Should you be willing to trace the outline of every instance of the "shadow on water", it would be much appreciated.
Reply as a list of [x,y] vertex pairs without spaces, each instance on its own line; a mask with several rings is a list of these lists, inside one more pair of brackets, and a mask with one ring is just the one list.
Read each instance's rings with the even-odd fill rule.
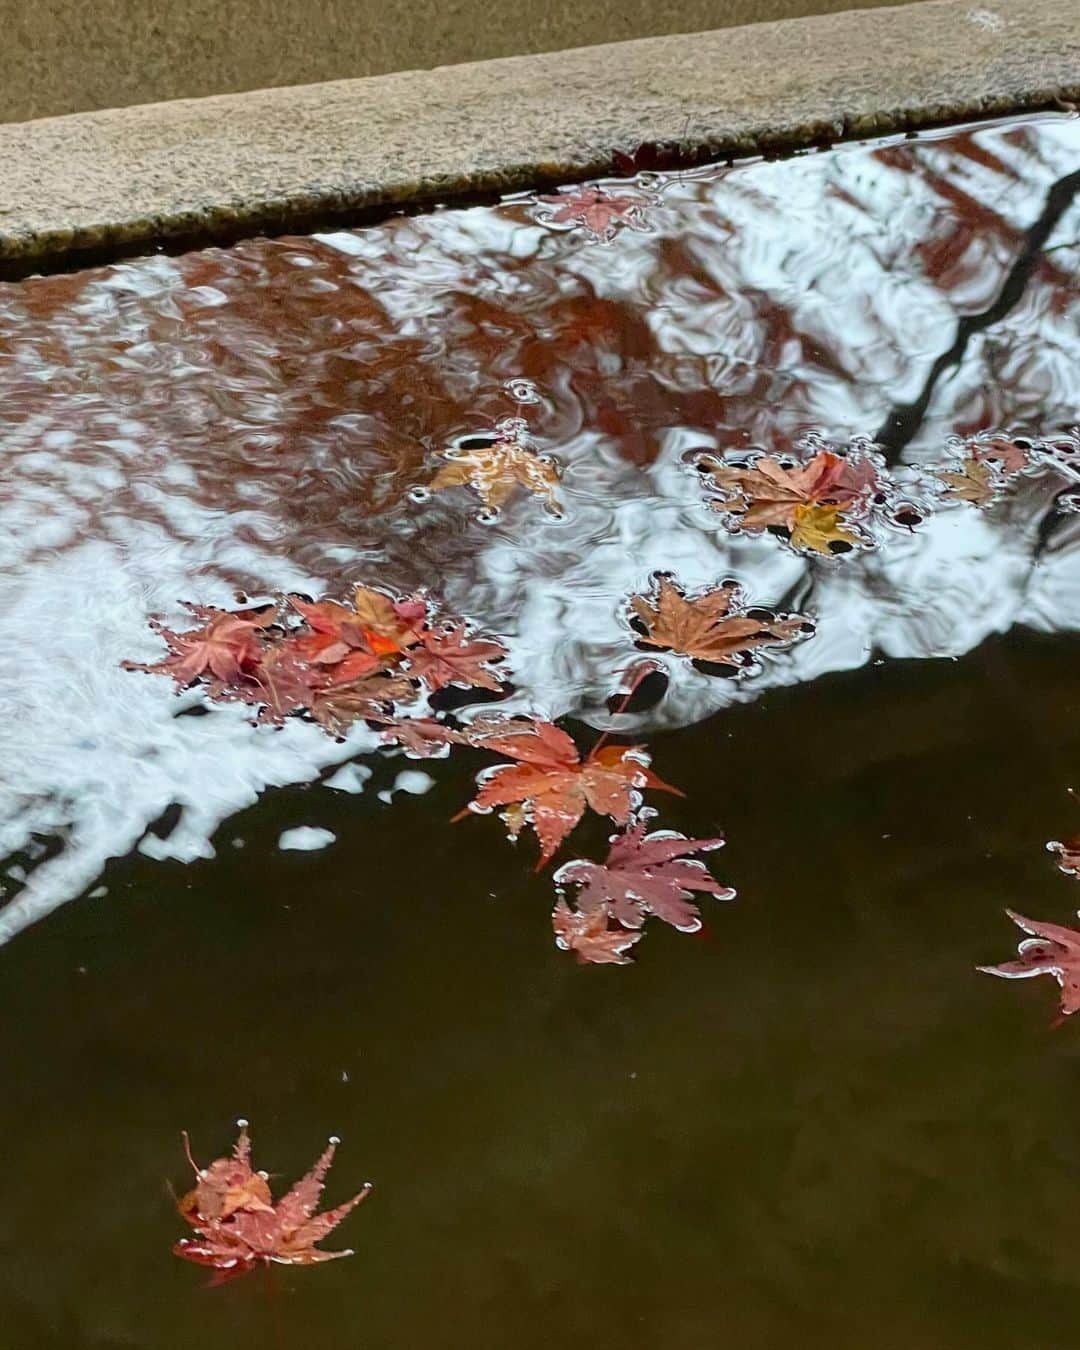
[[[706,506],[688,452],[790,448],[810,430],[843,442],[885,424],[906,482],[940,465],[946,437],[996,427],[1055,437],[1080,411],[1075,181],[1080,122],[1061,116],[733,169],[646,176],[632,188],[645,204],[598,244],[530,200],[0,286],[0,726],[0,857],[6,856],[0,961],[0,1130],[6,1161],[0,1216],[0,1323],[15,1350],[214,1350],[241,1347],[701,1350],[702,1346],[1066,1350],[1080,1333],[1074,1191],[1080,1171],[1079,1029],[1055,1028],[1051,982],[1011,985],[973,973],[1014,948],[1005,906],[1064,922],[1080,897],[1042,847],[1077,828],[1080,522],[1059,509],[1064,477],[1030,474],[985,513],[957,502],[857,557],[808,559],[772,536],[732,535]],[[536,709],[583,734],[612,725],[606,702],[636,651],[625,599],[664,567],[691,588],[738,576],[756,603],[813,613],[818,632],[743,681],[717,679],[672,660],[662,699],[616,721],[687,796],[663,802],[663,826],[730,841],[710,862],[738,899],[707,903],[703,934],[649,933],[633,969],[580,969],[551,943],[551,876],[533,874],[534,839],[508,847],[496,818],[449,820],[469,798],[481,757],[470,750],[420,765],[378,748],[362,725],[342,744],[296,718],[276,732],[118,665],[160,654],[146,614],[289,591],[342,595],[353,581],[435,590],[448,609],[505,638],[516,683],[510,710]],[[331,1204],[372,1178],[376,1193],[339,1231],[357,1256],[313,1271],[273,1269],[213,1292],[168,1250],[183,1233],[168,1187],[186,1183],[180,1129],[203,1159],[223,1152],[239,1115],[251,1118],[257,1161],[288,1182],[338,1133]],[[562,467],[558,517],[522,493],[486,524],[467,490],[424,495],[448,445],[491,433],[509,415]],[[561,856],[600,857],[608,826],[591,819]],[[315,852],[282,852],[281,834],[304,825],[335,836]],[[374,771],[358,793],[322,781],[353,758]]]

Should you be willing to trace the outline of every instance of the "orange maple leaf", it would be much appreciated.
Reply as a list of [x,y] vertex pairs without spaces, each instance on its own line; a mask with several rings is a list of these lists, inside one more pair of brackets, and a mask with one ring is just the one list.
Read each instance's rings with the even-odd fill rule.
[[648,754],[639,746],[597,745],[583,762],[571,737],[552,723],[530,719],[518,723],[510,722],[470,737],[472,743],[511,756],[517,763],[497,766],[479,776],[476,799],[454,819],[461,819],[469,810],[483,812],[499,806],[518,806],[517,829],[523,820],[532,826],[542,846],[537,871],[549,861],[588,807],[622,825],[629,823],[646,787],[682,794],[650,771]]
[[741,588],[734,582],[728,581],[714,589],[689,597],[667,575],[660,575],[655,596],[632,595],[630,604],[636,618],[645,630],[639,641],[647,645],[672,651],[699,661],[742,667],[753,665],[753,650],[762,646],[777,646],[789,644],[813,629],[808,620],[799,615],[777,615],[760,609],[748,614]]

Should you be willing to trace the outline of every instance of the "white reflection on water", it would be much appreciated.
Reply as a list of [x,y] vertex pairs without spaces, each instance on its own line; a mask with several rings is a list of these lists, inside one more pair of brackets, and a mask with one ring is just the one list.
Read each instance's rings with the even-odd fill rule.
[[[122,658],[149,659],[160,649],[145,620],[153,610],[179,621],[179,600],[231,605],[236,593],[342,592],[352,580],[434,589],[448,607],[505,636],[519,688],[511,706],[605,723],[604,702],[635,653],[623,606],[660,569],[692,588],[738,576],[755,602],[814,613],[819,631],[746,683],[713,679],[673,659],[669,692],[653,712],[619,725],[647,730],[689,724],[761,690],[886,658],[958,656],[1017,622],[1050,631],[1080,627],[1080,519],[1053,511],[1058,478],[1023,479],[1012,498],[988,513],[952,506],[881,550],[831,563],[800,558],[773,538],[730,537],[706,508],[686,451],[758,444],[781,450],[810,427],[840,440],[889,425],[890,412],[914,402],[960,320],[992,306],[1054,184],[1074,169],[1080,134],[1075,119],[1045,119],[966,134],[683,176],[670,180],[645,232],[623,231],[608,247],[542,229],[521,206],[442,213],[356,233],[254,245],[0,287],[0,726],[0,857],[11,857],[1,939],[94,885],[106,860],[132,850],[183,860],[211,856],[214,829],[268,786],[304,781],[376,744],[363,727],[340,745],[304,722],[254,731],[238,706],[198,711],[201,697],[119,669]],[[908,472],[940,458],[946,435],[992,425],[1058,432],[1080,415],[1077,270],[1080,209],[1067,206],[1017,303],[997,322],[973,331],[962,359],[943,374],[901,455]],[[413,501],[451,439],[525,415],[535,444],[562,462],[566,519],[552,522],[527,498],[484,526],[465,492]],[[170,807],[181,808],[172,830],[147,830]],[[514,381],[528,381],[537,401],[514,402]]]

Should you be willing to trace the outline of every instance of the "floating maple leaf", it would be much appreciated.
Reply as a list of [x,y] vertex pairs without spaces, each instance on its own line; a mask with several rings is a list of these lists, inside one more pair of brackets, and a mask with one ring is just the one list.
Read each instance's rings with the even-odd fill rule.
[[544,224],[579,226],[596,242],[610,242],[622,227],[645,229],[645,211],[653,203],[653,199],[639,194],[623,193],[616,194],[599,187],[583,186],[564,190],[556,195],[542,196],[537,200],[553,210],[541,211],[538,219]]
[[993,501],[997,494],[998,486],[989,463],[971,457],[964,460],[957,470],[940,470],[937,475],[945,485],[948,496],[982,507]]
[[755,453],[741,463],[728,463],[706,455],[699,460],[699,465],[723,495],[713,501],[714,508],[737,516],[739,527],[751,532],[774,526],[793,528],[797,507],[821,504],[849,507],[860,501],[877,487],[877,471],[873,461],[862,457],[850,459],[828,450],[820,450],[804,463]]
[[656,831],[646,835],[647,823],[653,813],[645,810],[628,830],[612,837],[609,855],[604,865],[585,860],[576,860],[562,866],[553,878],[558,886],[573,885],[581,887],[577,902],[578,910],[588,915],[600,910],[627,929],[640,929],[650,914],[686,933],[701,928],[700,912],[691,897],[693,891],[709,893],[723,900],[734,898],[735,891],[716,882],[703,863],[688,856],[722,847],[724,838],[692,839],[673,831]]
[[189,604],[185,606],[195,617],[204,620],[201,627],[176,633],[153,617],[149,625],[167,644],[170,653],[157,663],[122,662],[123,669],[171,675],[180,687],[188,686],[205,675],[225,683],[241,680],[259,664],[262,654],[259,632],[274,622],[277,614],[276,606],[237,611],[229,611]]
[[1011,910],[1005,911],[1019,928],[1031,935],[1019,943],[1019,959],[994,965],[976,967],[979,971],[1006,978],[1026,978],[1046,974],[1054,976],[1061,988],[1061,1011],[1066,1017],[1080,1009],[1080,932],[1064,926],[1031,920]]
[[852,547],[873,542],[850,527],[878,512],[888,519],[896,519],[895,486],[886,474],[879,454],[866,439],[857,437],[844,455],[826,447],[819,436],[807,436],[797,447],[806,458],[781,458],[756,452],[732,462],[709,455],[697,456],[697,466],[718,494],[711,502],[730,530],[754,533],[777,528],[788,531],[792,547],[831,555],[834,544]]
[[338,1141],[333,1138],[310,1172],[274,1205],[266,1174],[252,1170],[250,1141],[245,1120],[239,1122],[240,1133],[231,1157],[219,1159],[202,1169],[193,1160],[185,1133],[185,1147],[196,1177],[196,1186],[177,1203],[179,1212],[199,1236],[194,1239],[182,1239],[172,1248],[177,1256],[216,1269],[219,1281],[250,1272],[260,1263],[309,1265],[351,1255],[351,1251],[323,1252],[314,1245],[325,1238],[372,1190],[368,1183],[349,1201],[321,1214],[315,1213]]
[[1010,482],[1021,474],[1034,471],[1053,461],[1053,455],[1044,453],[1044,443],[1007,435],[999,431],[987,431],[966,438],[950,437],[945,445],[956,467],[936,470],[936,476],[944,485],[948,497],[968,502],[980,508],[992,503]]
[[325,668],[327,681],[332,684],[345,684],[387,666],[387,657],[398,655],[402,647],[401,638],[387,636],[363,622],[363,617],[356,611],[334,601],[306,602],[290,596],[290,604],[303,618],[312,631],[307,634],[293,635],[289,639],[297,654],[308,663]]
[[631,596],[631,609],[644,630],[640,640],[643,644],[672,651],[702,662],[717,663],[745,669],[754,665],[754,650],[762,646],[788,645],[813,630],[813,625],[804,617],[796,615],[779,615],[763,610],[748,611],[742,589],[734,581],[725,581],[720,587],[689,597],[666,575],[660,575],[655,596]]
[[558,947],[566,951],[572,951],[580,964],[629,964],[631,959],[626,953],[642,936],[641,931],[630,931],[618,925],[612,925],[603,911],[584,913],[571,910],[561,899],[552,911],[552,923]]
[[519,419],[505,419],[489,441],[451,448],[443,453],[446,463],[429,485],[430,490],[436,492],[455,486],[471,486],[489,511],[497,511],[506,503],[516,487],[522,487],[534,495],[544,498],[549,510],[557,512],[561,509],[554,492],[559,480],[559,469],[551,459],[537,454],[526,442],[524,424]]
[[537,870],[545,866],[588,807],[622,825],[628,824],[645,788],[679,792],[650,772],[648,756],[641,746],[596,746],[583,762],[571,737],[552,723],[530,719],[500,731],[490,730],[470,736],[472,743],[511,757],[517,763],[493,767],[479,776],[477,797],[456,819],[462,818],[469,810],[485,812],[502,805],[518,807],[517,826],[524,820],[531,824],[542,844]]
[[844,548],[853,548],[864,542],[861,536],[846,528],[842,522],[842,508],[834,505],[802,504],[795,508],[790,540],[793,548],[831,555],[836,551],[833,546],[838,545]]
[[408,657],[409,675],[421,680],[434,692],[451,685],[480,688],[500,693],[502,686],[498,675],[488,668],[490,664],[506,657],[506,649],[498,641],[477,639],[463,622],[425,629],[420,639],[421,645],[410,650]]

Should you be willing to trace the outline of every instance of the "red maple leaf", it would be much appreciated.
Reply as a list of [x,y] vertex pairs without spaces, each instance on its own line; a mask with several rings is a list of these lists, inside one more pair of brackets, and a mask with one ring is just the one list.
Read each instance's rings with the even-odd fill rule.
[[513,825],[531,824],[542,845],[537,871],[547,863],[588,807],[622,825],[628,824],[645,788],[654,788],[682,794],[650,772],[648,756],[641,746],[597,745],[583,762],[572,737],[550,722],[529,719],[471,733],[470,742],[509,756],[517,763],[493,767],[479,776],[477,798],[454,819],[460,819],[469,810],[484,812],[498,806],[520,807]]
[[311,633],[292,635],[288,640],[302,659],[310,664],[325,667],[328,681],[334,684],[349,683],[385,666],[387,654],[396,655],[400,648],[393,641],[367,632],[359,622],[355,613],[334,601],[307,603],[290,596],[290,604],[299,612],[311,629]]
[[979,971],[1007,978],[1027,978],[1047,973],[1055,977],[1061,988],[1061,1008],[1063,1015],[1070,1015],[1080,1009],[1080,931],[1056,924],[1031,920],[1011,910],[1005,910],[1009,916],[1029,937],[1019,943],[1019,959],[994,965],[976,967]]
[[182,688],[207,674],[224,683],[239,681],[259,663],[263,653],[258,634],[276,619],[276,606],[265,606],[245,611],[227,611],[205,606],[185,605],[195,617],[204,620],[203,626],[178,633],[152,618],[149,625],[167,644],[170,653],[157,663],[122,662],[123,669],[171,675]]
[[279,726],[290,713],[309,708],[326,681],[324,674],[317,668],[310,667],[290,643],[281,642],[263,652],[259,664],[243,679],[231,682],[215,681],[208,690],[210,699],[223,702],[240,702],[259,707],[257,721]]
[[474,638],[465,623],[452,623],[435,629],[427,628],[419,636],[420,645],[411,649],[408,654],[408,674],[425,682],[432,693],[451,685],[489,689],[498,693],[502,687],[499,677],[487,666],[506,657],[506,650],[500,642]]
[[352,1251],[325,1252],[315,1248],[372,1190],[368,1183],[349,1201],[325,1213],[315,1213],[338,1141],[333,1138],[312,1169],[275,1204],[265,1174],[252,1170],[250,1142],[246,1122],[241,1120],[239,1136],[231,1157],[218,1160],[202,1169],[193,1160],[185,1133],[183,1141],[196,1176],[196,1186],[177,1203],[179,1212],[199,1235],[197,1239],[182,1239],[172,1248],[177,1256],[220,1272],[216,1283],[249,1272],[260,1263],[309,1265],[351,1255]]
[[630,153],[616,148],[612,153],[613,165],[620,176],[631,177],[643,172],[678,168],[682,157],[678,146],[673,143],[642,142]]
[[1011,438],[999,432],[984,432],[967,439],[966,446],[969,456],[979,461],[987,461],[995,465],[1003,478],[1008,479],[1022,472],[1031,465],[1033,448],[1030,442]]
[[422,640],[426,606],[421,600],[399,601],[371,588],[359,586],[354,590],[354,609],[333,601],[306,602],[289,596],[290,603],[303,618],[312,631],[306,634],[291,635],[289,640],[306,662],[327,668],[327,682],[333,685],[349,683],[390,665],[406,650]]
[[556,885],[579,885],[578,910],[588,915],[601,911],[626,928],[640,929],[650,914],[684,932],[696,932],[701,926],[700,912],[690,897],[692,892],[710,893],[721,899],[733,899],[735,891],[716,882],[703,863],[686,856],[723,847],[724,838],[692,839],[673,831],[657,831],[646,835],[647,822],[652,813],[645,810],[627,831],[613,837],[606,864],[579,859],[566,864],[555,874]]
[[560,899],[552,913],[552,923],[558,947],[573,952],[580,964],[629,964],[631,959],[626,953],[642,936],[641,931],[630,931],[619,926],[611,926],[605,912],[584,913],[572,910]]

